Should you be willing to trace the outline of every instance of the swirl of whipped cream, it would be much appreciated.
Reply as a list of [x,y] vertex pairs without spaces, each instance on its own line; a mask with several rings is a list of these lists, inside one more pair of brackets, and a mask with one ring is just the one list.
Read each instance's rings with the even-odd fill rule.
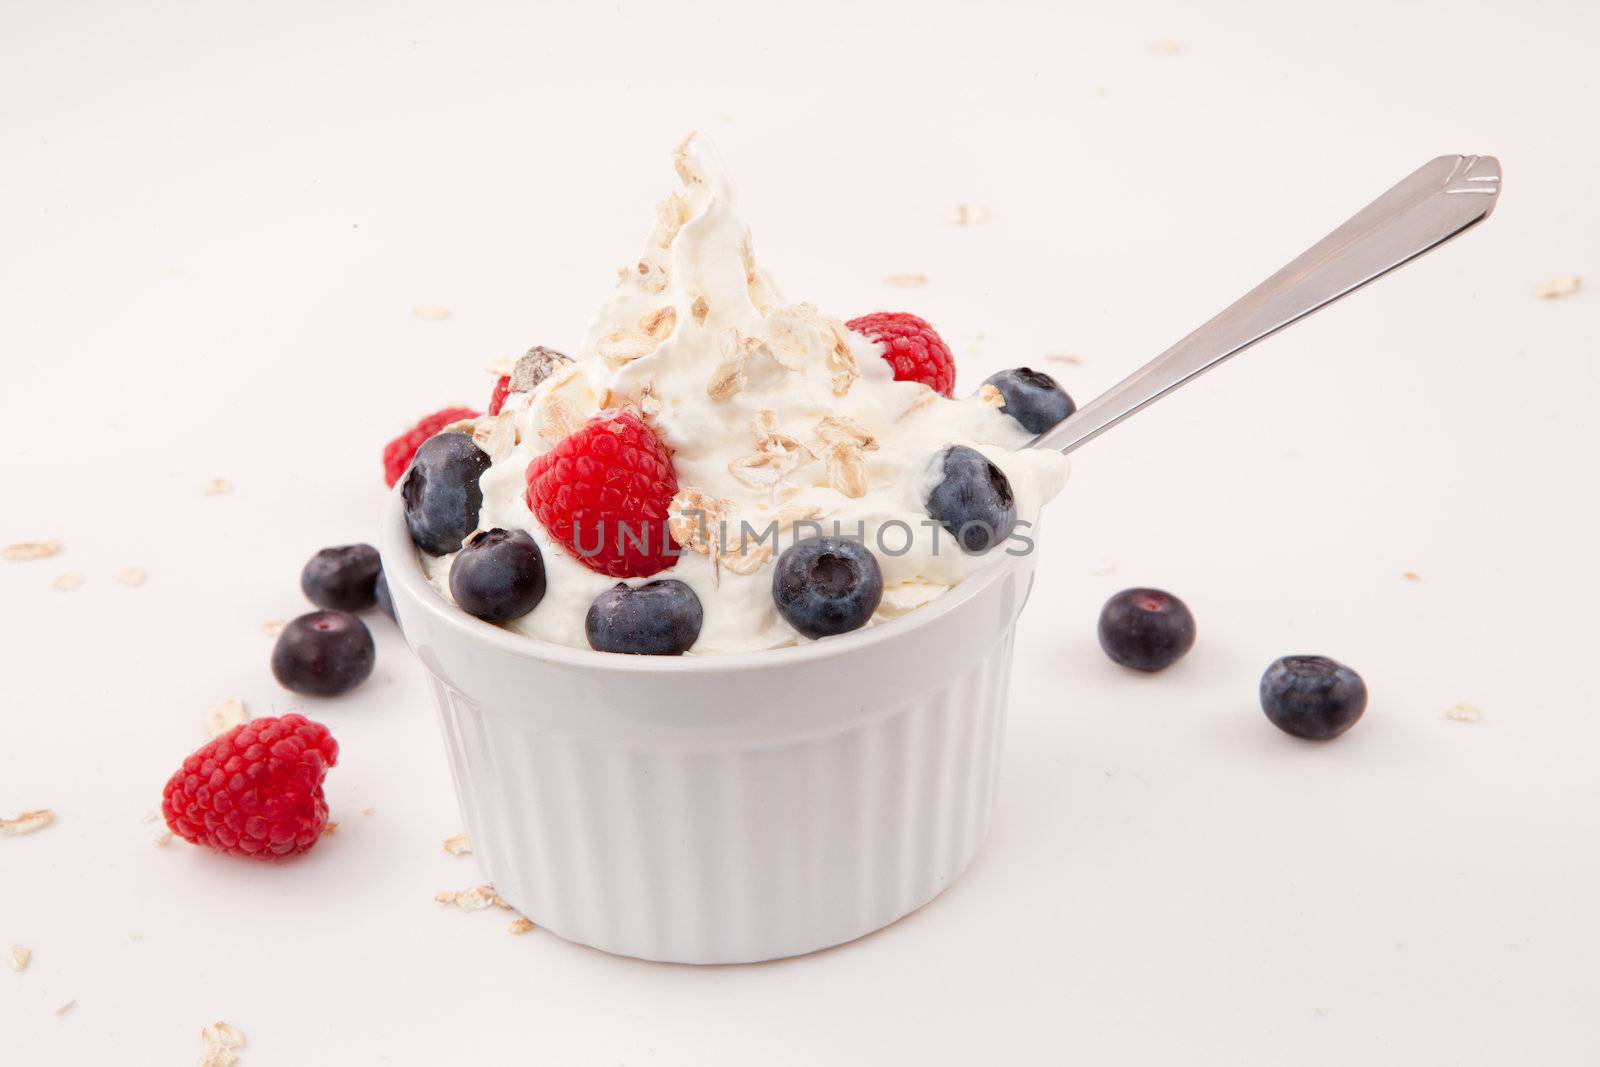
[[[897,616],[932,600],[991,559],[963,553],[951,535],[928,520],[925,500],[939,476],[937,459],[949,445],[962,444],[982,452],[1008,476],[1020,520],[1032,523],[1066,478],[1066,458],[1053,451],[1019,450],[1032,436],[999,410],[992,389],[964,399],[946,399],[919,382],[895,382],[879,343],[852,333],[808,304],[787,304],[770,276],[754,262],[749,231],[737,213],[733,189],[718,158],[703,138],[692,135],[676,150],[676,169],[684,187],[664,200],[637,263],[622,271],[615,291],[593,316],[575,362],[558,364],[529,392],[511,393],[500,414],[467,425],[493,462],[480,481],[484,499],[479,526],[528,530],[541,546],[547,571],[547,594],[537,609],[507,625],[518,633],[570,646],[587,647],[583,622],[591,601],[617,580],[588,570],[568,546],[553,541],[525,505],[525,472],[530,462],[603,409],[627,406],[640,413],[671,451],[679,487],[672,532],[686,553],[662,575],[688,583],[704,606],[704,624],[693,654],[758,650],[806,641],[777,613],[770,594],[775,555],[799,536],[836,533],[861,538],[878,556],[886,590],[874,622]],[[447,599],[450,557],[422,557],[429,577]]]

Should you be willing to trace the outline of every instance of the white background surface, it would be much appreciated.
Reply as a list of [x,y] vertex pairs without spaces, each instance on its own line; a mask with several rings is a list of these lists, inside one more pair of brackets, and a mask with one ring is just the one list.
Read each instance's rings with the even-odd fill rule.
[[[1596,292],[1543,302],[1531,290],[1555,273],[1600,275],[1596,57],[1600,12],[1592,3],[1097,5],[721,5],[61,4],[0,3],[0,542],[58,536],[67,547],[50,562],[0,564],[0,811],[53,807],[56,825],[0,844],[0,940],[35,950],[25,974],[0,969],[0,1062],[23,1065],[192,1062],[202,1024],[224,1018],[249,1036],[243,1064],[1204,1063],[1580,1064],[1599,1058],[1600,712],[1594,697]],[[926,314],[957,349],[965,389],[1003,365],[1045,365],[1082,401],[1164,347],[1423,161],[1444,151],[1499,154],[1508,178],[1498,214],[1483,229],[1220,370],[1085,450],[1051,515],[1048,557],[1022,627],[1001,802],[986,851],[961,882],[921,913],[858,944],[777,965],[699,970],[619,960],[431,901],[478,878],[439,844],[459,828],[421,672],[383,619],[375,679],[346,700],[297,700],[272,682],[261,623],[304,611],[295,576],[313,549],[373,535],[382,442],[426,410],[487,400],[486,360],[540,343],[571,347],[672,183],[669,148],[694,126],[711,132],[740,182],[758,253],[790,295],[843,317],[886,306]],[[272,869],[151,842],[141,818],[199,734],[204,709],[235,695],[259,715],[297,707],[334,727],[344,753],[327,786],[339,832],[302,860]],[[1373,696],[1365,721],[1334,745],[1297,744],[1262,719],[1254,687],[1272,657],[1305,650],[1336,655],[1364,673]],[[1132,583],[1170,587],[1194,607],[1202,636],[1188,660],[1155,678],[1119,671],[1096,648],[1092,625],[1104,597]],[[976,228],[944,220],[958,201],[993,212]],[[889,272],[927,273],[923,290],[884,287]],[[1445,717],[1460,700],[1483,709],[1476,725]],[[130,564],[150,572],[138,589],[113,580]],[[66,569],[87,576],[76,592],[50,588]],[[449,307],[445,322],[414,318],[416,305]],[[1037,362],[1066,349],[1083,365]]]

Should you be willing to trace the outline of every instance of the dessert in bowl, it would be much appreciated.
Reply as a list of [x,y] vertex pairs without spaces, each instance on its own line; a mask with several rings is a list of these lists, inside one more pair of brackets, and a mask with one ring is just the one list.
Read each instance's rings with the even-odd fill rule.
[[1066,478],[1062,454],[1023,447],[1073,409],[1046,375],[1008,371],[958,400],[949,350],[920,318],[884,312],[842,322],[783,298],[756,260],[719,160],[693,136],[675,156],[682,189],[662,203],[641,257],[625,269],[573,357],[539,347],[502,368],[488,415],[460,420],[423,444],[391,498],[380,545],[389,593],[405,635],[432,675],[461,804],[476,853],[500,894],[531,919],[570,939],[628,955],[686,962],[748,962],[810,951],[869,933],[921,905],[954,880],[978,849],[992,804],[1015,621],[1031,584],[1037,516]]

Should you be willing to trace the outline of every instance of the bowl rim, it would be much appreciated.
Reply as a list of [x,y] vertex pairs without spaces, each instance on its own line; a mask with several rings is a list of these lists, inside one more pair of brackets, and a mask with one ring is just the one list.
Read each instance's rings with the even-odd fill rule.
[[959,610],[1016,567],[1022,557],[1005,552],[932,601],[897,618],[853,632],[791,646],[743,652],[674,656],[629,655],[572,647],[517,633],[471,616],[439,596],[422,571],[420,555],[406,528],[399,482],[389,493],[383,511],[378,548],[391,599],[402,592],[410,603],[462,639],[489,645],[501,652],[524,659],[581,670],[647,675],[713,674],[759,670],[780,670],[843,656],[900,639]]

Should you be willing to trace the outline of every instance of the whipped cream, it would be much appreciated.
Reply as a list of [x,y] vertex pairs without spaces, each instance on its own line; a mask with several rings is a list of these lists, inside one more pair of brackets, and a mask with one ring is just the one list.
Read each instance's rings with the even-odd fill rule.
[[[771,593],[775,557],[799,535],[836,534],[861,538],[878,558],[885,589],[874,623],[909,612],[937,597],[1004,551],[1024,551],[1029,527],[1064,483],[1068,461],[1054,450],[1019,450],[1032,436],[1002,411],[992,387],[964,399],[944,399],[922,383],[894,381],[880,344],[849,331],[808,304],[789,304],[753,257],[751,239],[720,160],[703,138],[692,135],[676,151],[676,170],[684,188],[663,201],[638,262],[622,270],[615,291],[595,313],[572,363],[541,359],[543,378],[532,391],[511,393],[500,412],[465,425],[493,461],[479,482],[484,496],[478,527],[528,530],[543,552],[548,590],[538,608],[506,625],[530,637],[586,648],[585,616],[595,596],[619,581],[588,569],[569,546],[553,541],[525,504],[525,472],[530,462],[603,409],[628,406],[640,413],[670,450],[679,487],[672,533],[686,551],[671,569],[653,576],[683,581],[698,595],[705,615],[695,654],[768,649],[806,641],[776,612]],[[968,555],[925,511],[943,450],[958,443],[980,451],[1007,475],[1020,519],[1016,537],[982,555]],[[431,582],[448,600],[451,556],[421,558]]]

